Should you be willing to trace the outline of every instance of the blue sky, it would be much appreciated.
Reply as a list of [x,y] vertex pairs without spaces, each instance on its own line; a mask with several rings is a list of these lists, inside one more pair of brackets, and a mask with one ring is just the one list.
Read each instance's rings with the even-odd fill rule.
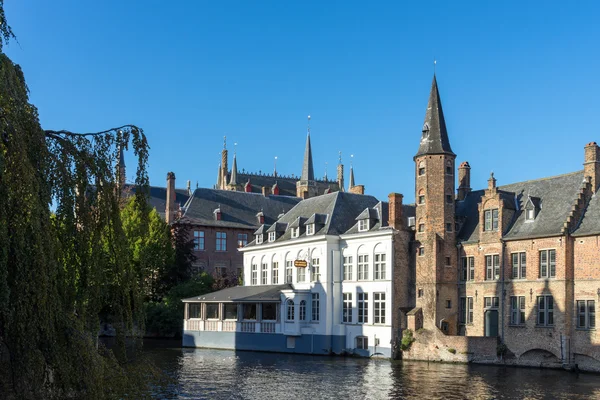
[[[417,150],[433,72],[433,58],[437,58],[437,76],[452,148],[457,155],[457,164],[466,160],[472,165],[472,188],[482,188],[493,169],[499,185],[582,169],[584,144],[600,140],[598,121],[600,82],[597,78],[600,58],[600,1],[506,1],[440,2],[269,1],[80,1],[6,0],[4,9],[18,39],[5,49],[9,56],[21,65],[44,128],[91,132],[133,122],[144,129],[151,146],[149,172],[152,185],[164,185],[167,171],[174,171],[181,188],[187,179],[209,188],[215,183],[224,134],[231,150],[236,141],[239,169],[272,171],[275,155],[281,174],[300,174],[306,134],[306,116],[310,114],[315,174],[322,176],[328,162],[328,176],[334,176],[339,150],[347,170],[353,153],[356,181],[366,186],[366,192],[384,200],[390,192],[404,193],[406,201],[414,201],[413,157]],[[133,158],[128,154],[128,179],[133,176]]]

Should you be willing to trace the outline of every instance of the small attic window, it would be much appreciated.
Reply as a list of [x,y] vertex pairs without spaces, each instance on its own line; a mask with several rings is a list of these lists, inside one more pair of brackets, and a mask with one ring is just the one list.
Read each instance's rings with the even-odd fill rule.
[[358,231],[361,232],[368,231],[369,229],[369,219],[360,219],[358,225]]
[[312,224],[308,224],[306,227],[306,234],[309,235],[314,235],[315,233],[315,225],[314,223]]
[[262,244],[263,242],[263,234],[258,234],[260,235],[256,235],[256,244]]
[[291,228],[291,237],[293,238],[297,238],[299,237],[300,229],[301,228],[297,227],[295,228]]
[[533,221],[535,218],[535,210],[532,206],[531,208],[526,209],[526,220],[529,221]]
[[269,242],[274,242],[276,239],[276,232],[269,232],[269,236],[268,238]]

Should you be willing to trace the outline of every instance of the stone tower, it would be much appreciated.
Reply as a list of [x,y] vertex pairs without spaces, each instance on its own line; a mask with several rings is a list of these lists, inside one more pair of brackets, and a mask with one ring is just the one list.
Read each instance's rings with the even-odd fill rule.
[[447,132],[436,79],[434,74],[418,152],[414,157],[415,167],[416,224],[416,269],[415,274],[417,299],[415,304],[422,309],[425,327],[431,328],[432,324],[449,334],[456,334],[458,301],[457,286],[457,258],[455,223],[455,161],[456,155],[452,152]]
[[308,121],[309,121],[305,151],[303,163],[301,179],[296,184],[296,196],[305,199],[310,197],[314,197],[318,195],[316,182],[314,178],[314,174],[310,136],[310,116],[308,116]]

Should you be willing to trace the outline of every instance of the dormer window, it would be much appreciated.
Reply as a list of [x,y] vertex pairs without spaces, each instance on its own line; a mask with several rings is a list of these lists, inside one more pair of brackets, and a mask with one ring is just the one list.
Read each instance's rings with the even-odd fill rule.
[[258,234],[260,235],[256,235],[256,244],[262,244],[263,242],[263,234]]
[[358,231],[361,232],[368,231],[369,229],[369,220],[367,219],[360,219],[358,225]]
[[534,221],[541,207],[541,202],[540,198],[536,197],[529,196],[524,208],[525,210],[525,216],[526,222],[529,222]]
[[300,229],[299,227],[295,228],[292,228],[291,231],[291,237],[293,238],[297,238],[299,237]]
[[306,234],[309,235],[314,235],[315,233],[315,224],[308,224],[306,227]]
[[274,242],[276,239],[276,232],[269,232],[269,236],[268,238],[269,242]]
[[531,208],[530,209],[526,209],[526,220],[529,221],[533,221],[535,218],[535,209]]

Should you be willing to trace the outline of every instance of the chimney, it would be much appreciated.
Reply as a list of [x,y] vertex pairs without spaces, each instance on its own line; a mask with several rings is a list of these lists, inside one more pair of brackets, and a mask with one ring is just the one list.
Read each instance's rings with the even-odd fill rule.
[[391,193],[388,195],[389,205],[389,221],[388,219],[389,226],[395,229],[404,229],[403,212],[403,195],[398,193]]
[[187,190],[189,196],[191,193],[191,181],[189,180],[187,180]]
[[244,191],[249,193],[252,192],[252,186],[250,182],[250,179],[248,179],[248,180],[244,187]]
[[165,217],[167,225],[174,222],[176,213],[177,213],[177,208],[175,204],[175,174],[172,172],[168,172],[167,176],[166,199],[166,204]]
[[271,193],[271,188],[268,186],[263,186],[262,189],[262,193],[264,197],[268,197]]
[[263,225],[264,223],[264,215],[262,211],[256,214],[256,215],[259,225]]
[[460,201],[465,199],[467,194],[471,192],[470,181],[470,164],[466,161],[461,163],[458,169],[458,181],[459,185],[458,190],[458,200]]
[[364,195],[364,185],[355,185],[349,188],[349,192],[352,193],[357,194]]
[[492,190],[496,188],[496,180],[492,171],[488,180],[488,190],[492,191]]
[[213,211],[214,215],[216,221],[220,221],[222,219],[222,215],[220,207],[220,205],[219,204],[218,208]]
[[339,188],[340,191],[344,191],[344,165],[340,163],[337,167],[337,181]]
[[276,181],[272,188],[272,194],[275,195],[279,195],[280,193],[279,187],[277,182]]
[[591,142],[586,145],[584,149],[585,153],[584,166],[584,177],[591,177],[592,190],[595,194],[597,192],[600,186],[600,148],[596,142]]

